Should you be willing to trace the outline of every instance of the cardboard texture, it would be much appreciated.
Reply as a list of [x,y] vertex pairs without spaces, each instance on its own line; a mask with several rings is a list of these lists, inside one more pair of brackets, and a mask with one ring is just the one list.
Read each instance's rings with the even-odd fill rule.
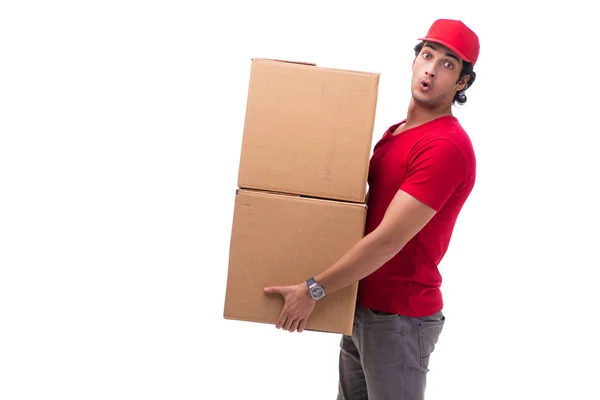
[[368,167],[372,141],[380,74],[318,67],[314,64],[287,62],[278,60],[254,59],[252,63],[238,178],[238,187],[302,195],[313,197],[364,203],[366,194]]
[[[279,295],[264,294],[264,286],[297,284],[322,271],[336,261],[353,245],[363,237],[366,214],[366,205],[240,189],[236,194],[232,232],[231,237],[224,317],[230,319],[275,324],[283,306],[283,298]],[[327,296],[318,302],[307,323],[308,330],[347,334],[351,335],[358,286],[355,284]]]

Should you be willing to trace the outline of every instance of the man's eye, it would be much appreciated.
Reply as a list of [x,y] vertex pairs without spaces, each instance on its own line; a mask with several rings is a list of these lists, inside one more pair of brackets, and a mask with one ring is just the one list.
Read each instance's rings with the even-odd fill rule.
[[429,58],[430,56],[430,54],[428,53],[424,53],[423,56],[425,58]]
[[453,68],[453,64],[449,62],[445,62],[444,65],[446,68]]

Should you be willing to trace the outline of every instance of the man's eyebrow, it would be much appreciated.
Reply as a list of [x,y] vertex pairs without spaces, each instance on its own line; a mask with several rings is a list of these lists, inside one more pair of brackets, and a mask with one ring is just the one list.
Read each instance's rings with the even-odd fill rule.
[[[456,61],[460,61],[458,57],[454,54],[449,52],[446,52],[445,55],[452,58],[456,59]],[[428,47],[432,48],[432,49],[437,51],[437,48],[434,46],[428,43],[427,42],[424,46],[424,47]]]
[[458,57],[454,54],[452,53],[446,52],[446,56],[456,59],[457,63],[458,62],[460,61]]

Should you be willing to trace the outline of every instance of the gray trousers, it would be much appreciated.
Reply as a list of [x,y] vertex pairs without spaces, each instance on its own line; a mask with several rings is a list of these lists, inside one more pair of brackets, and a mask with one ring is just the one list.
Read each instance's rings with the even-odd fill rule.
[[426,375],[429,370],[430,357],[441,333],[446,319],[441,310],[432,316],[418,318],[414,318],[393,314],[382,314],[357,305],[352,336],[342,335],[339,365],[339,389],[337,400],[424,400],[426,384]]

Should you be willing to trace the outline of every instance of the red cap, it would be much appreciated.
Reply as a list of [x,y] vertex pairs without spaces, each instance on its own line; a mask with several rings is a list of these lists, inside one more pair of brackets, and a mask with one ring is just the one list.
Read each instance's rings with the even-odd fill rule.
[[475,65],[479,54],[480,47],[477,35],[462,22],[457,20],[439,19],[433,23],[428,32],[426,37],[417,39],[422,40],[439,43],[447,47],[458,55],[462,59]]

